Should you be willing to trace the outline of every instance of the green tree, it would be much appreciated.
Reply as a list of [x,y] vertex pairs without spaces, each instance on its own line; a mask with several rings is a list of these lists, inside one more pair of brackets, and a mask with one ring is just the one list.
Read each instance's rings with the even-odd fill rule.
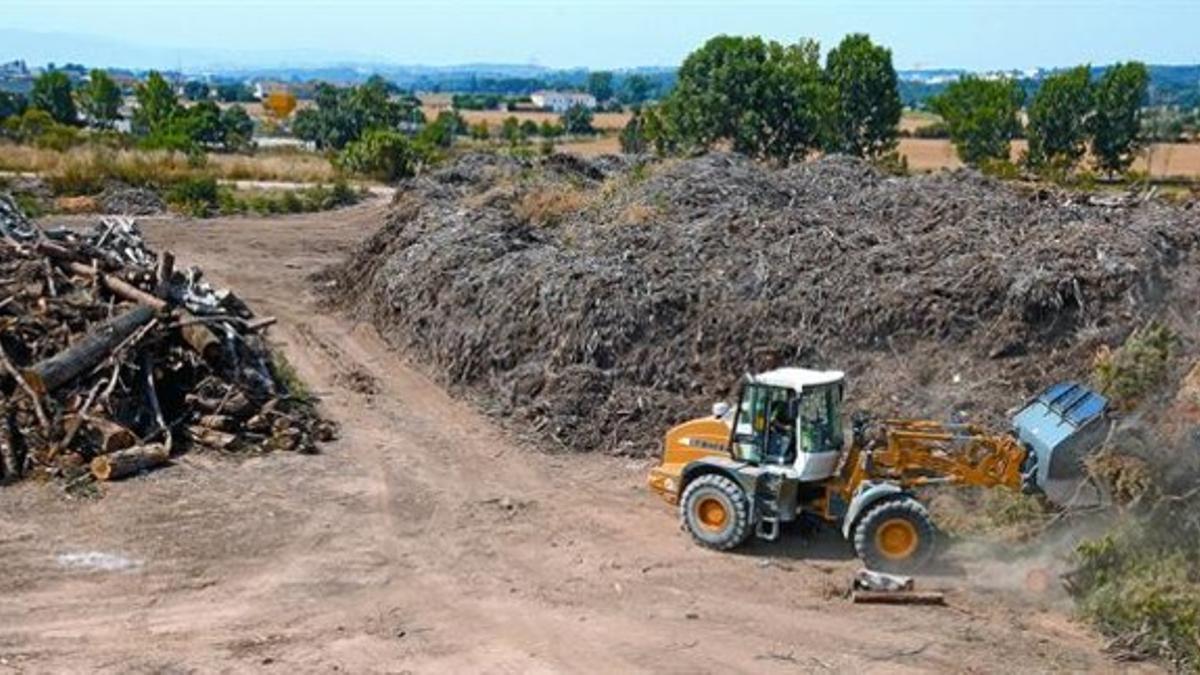
[[592,125],[593,117],[592,111],[583,105],[574,105],[566,110],[560,117],[560,123],[567,134],[591,134],[596,132]]
[[188,100],[193,102],[207,100],[210,95],[210,89],[208,85],[202,82],[195,80],[190,80],[184,84],[183,89],[184,97]]
[[640,104],[649,99],[654,86],[650,79],[643,75],[637,73],[628,76],[625,80],[624,85],[625,92],[624,97],[627,102],[636,105]]
[[337,158],[338,167],[347,172],[365,175],[385,181],[393,181],[415,175],[428,160],[428,156],[402,133],[386,129],[377,128],[368,130],[361,138],[347,145]]
[[109,128],[120,118],[119,111],[121,104],[121,94],[120,89],[113,79],[104,70],[94,69],[89,74],[88,83],[79,90],[80,104],[85,115],[91,124],[104,128]]
[[550,139],[563,135],[563,129],[560,125],[548,120],[544,120],[539,127],[539,132],[542,137]]
[[538,123],[531,119],[526,119],[521,122],[521,132],[526,139],[540,134],[540,128]]
[[1034,166],[1054,165],[1066,169],[1074,166],[1085,153],[1087,138],[1087,127],[1093,104],[1089,66],[1085,65],[1059,72],[1045,78],[1029,105],[1027,111],[1028,119],[1027,134],[1029,141],[1029,162]]
[[22,115],[25,111],[28,103],[25,97],[18,93],[0,91],[0,122],[8,118]]
[[254,122],[243,106],[234,104],[220,112],[220,125],[223,131],[223,146],[226,151],[232,151],[248,146],[253,136],[254,128]]
[[297,137],[314,142],[318,148],[339,149],[360,138],[369,129],[393,129],[406,122],[421,124],[425,121],[417,101],[411,97],[393,100],[391,94],[391,85],[381,78],[372,78],[366,84],[356,87],[340,88],[324,83],[318,85],[314,97],[316,106],[296,113],[292,128]]
[[832,150],[866,158],[877,158],[895,148],[902,108],[897,79],[890,50],[872,43],[866,34],[853,34],[845,37],[839,45],[828,53],[825,73],[836,95],[832,132],[829,145]]
[[612,98],[614,92],[613,79],[613,73],[606,71],[596,71],[589,73],[587,89],[590,94],[595,97],[598,102],[605,102]]
[[678,135],[677,142],[685,146],[707,148],[719,142],[729,142],[735,151],[755,157],[771,159],[783,163],[803,158],[810,151],[820,146],[824,137],[832,99],[819,62],[819,47],[815,41],[803,40],[790,46],[755,37],[717,36],[688,56],[679,71],[677,84],[660,108],[665,128]]
[[966,76],[949,85],[942,94],[931,100],[930,107],[945,120],[953,144],[960,158],[970,166],[980,166],[991,160],[1008,160],[1012,141],[1021,131],[1018,115],[1024,94],[1014,81],[1004,79],[984,79],[974,76]]
[[217,98],[222,102],[228,103],[241,102],[252,102],[256,100],[253,91],[243,83],[238,82],[234,83],[227,83],[221,84],[216,87]]
[[419,140],[433,147],[448,148],[452,146],[457,135],[466,131],[467,125],[461,116],[453,111],[441,111],[433,122],[426,125],[418,135]]
[[1136,61],[1110,66],[1094,87],[1094,113],[1090,120],[1092,150],[1099,168],[1111,175],[1127,170],[1143,142],[1141,123],[1142,108],[1146,99],[1149,76],[1145,65]]
[[49,113],[41,109],[35,108],[27,108],[22,115],[13,117],[7,120],[5,125],[7,133],[20,142],[29,142],[49,131],[58,124]]
[[57,123],[72,125],[78,124],[78,114],[72,91],[72,86],[67,74],[61,71],[50,70],[39,76],[34,82],[30,97],[30,107],[46,111]]
[[133,117],[135,130],[142,135],[166,131],[181,109],[172,86],[156,71],[151,71],[144,83],[138,85],[134,91],[138,106]]
[[524,141],[524,137],[521,128],[519,120],[514,116],[508,116],[503,120],[501,130],[501,136],[512,145],[516,145]]
[[214,101],[202,101],[186,109],[179,119],[185,133],[187,137],[197,144],[209,147],[224,146],[226,130],[222,122],[221,110]]
[[658,155],[663,155],[676,152],[679,135],[669,126],[670,122],[657,108],[643,109],[640,115],[642,122],[642,132],[648,144],[652,146]]
[[622,129],[619,139],[621,151],[627,154],[639,154],[644,152],[648,149],[648,145],[645,130],[644,120],[640,109],[635,108],[630,119]]

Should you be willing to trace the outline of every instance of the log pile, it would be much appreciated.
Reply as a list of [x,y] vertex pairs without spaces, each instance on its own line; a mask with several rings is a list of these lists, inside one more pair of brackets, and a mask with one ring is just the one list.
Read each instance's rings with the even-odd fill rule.
[[312,402],[281,378],[263,334],[271,319],[258,318],[230,292],[212,288],[197,269],[177,270],[171,253],[157,254],[146,245],[133,221],[121,218],[102,220],[89,231],[43,230],[31,225],[9,197],[0,194],[0,485],[37,474],[80,480],[121,478],[165,464],[174,453],[203,448],[231,451],[315,451],[317,442],[332,438],[333,426],[316,415]]

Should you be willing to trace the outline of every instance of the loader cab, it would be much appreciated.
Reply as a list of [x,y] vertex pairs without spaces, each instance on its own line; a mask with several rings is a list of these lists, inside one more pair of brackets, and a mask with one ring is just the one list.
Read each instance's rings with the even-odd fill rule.
[[784,368],[748,377],[742,388],[732,427],[731,447],[734,458],[756,465],[785,467],[797,479],[803,481],[823,480],[834,474],[843,448],[842,407],[844,374],[839,371],[817,371],[795,368]]

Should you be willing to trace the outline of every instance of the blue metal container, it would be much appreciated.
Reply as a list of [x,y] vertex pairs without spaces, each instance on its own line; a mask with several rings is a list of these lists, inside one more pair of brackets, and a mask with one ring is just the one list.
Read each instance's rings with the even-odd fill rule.
[[1047,388],[1032,400],[1013,417],[1013,430],[1021,442],[1033,453],[1034,464],[1027,467],[1033,485],[1047,495],[1050,500],[1063,505],[1095,500],[1099,495],[1085,493],[1081,488],[1085,474],[1084,459],[1104,442],[1108,427],[1105,416],[1109,400],[1079,383],[1061,382]]

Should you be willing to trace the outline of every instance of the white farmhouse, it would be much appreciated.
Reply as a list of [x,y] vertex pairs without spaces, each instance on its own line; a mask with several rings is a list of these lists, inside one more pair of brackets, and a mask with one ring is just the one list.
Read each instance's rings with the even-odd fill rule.
[[539,90],[529,95],[533,106],[539,109],[561,113],[575,106],[582,106],[588,109],[594,109],[597,104],[595,97],[586,93]]

